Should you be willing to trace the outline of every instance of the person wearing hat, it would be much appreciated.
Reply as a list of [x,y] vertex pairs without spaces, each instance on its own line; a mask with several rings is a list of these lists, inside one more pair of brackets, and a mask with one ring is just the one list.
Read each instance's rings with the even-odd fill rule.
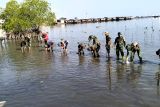
[[88,51],[89,49],[92,53],[94,57],[99,57],[99,55],[100,45],[101,45],[98,39],[95,35],[90,35],[88,38],[89,42],[91,42],[92,40],[93,44],[91,46],[89,43],[89,46]]
[[136,53],[136,51],[139,58],[141,64],[142,62],[141,50],[139,44],[137,42],[133,42],[131,45],[131,61],[133,61],[135,53]]
[[127,54],[126,59],[126,63],[130,63],[128,61],[129,54],[130,56],[130,61],[132,62],[134,58],[135,53],[137,52],[140,62],[142,63],[141,49],[140,48],[139,44],[136,42],[132,42],[134,43],[128,44],[126,46]]
[[108,57],[110,57],[110,53],[111,43],[111,37],[109,36],[109,32],[105,32],[106,42],[105,46],[107,51]]
[[123,61],[124,57],[123,47],[125,47],[126,43],[123,36],[122,36],[121,32],[118,32],[118,37],[115,38],[114,46],[115,44],[116,46],[116,50],[117,60],[119,60],[119,53],[121,53],[122,59]]

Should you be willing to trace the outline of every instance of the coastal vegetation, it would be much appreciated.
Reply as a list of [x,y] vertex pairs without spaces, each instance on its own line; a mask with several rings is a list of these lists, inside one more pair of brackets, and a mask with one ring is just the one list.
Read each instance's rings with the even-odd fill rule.
[[24,2],[20,3],[16,1],[18,0],[10,0],[6,5],[6,7],[4,9],[0,8],[0,19],[4,20],[4,23],[2,25],[2,29],[9,33],[14,33],[18,34],[24,32],[32,31],[35,30],[39,30],[39,27],[42,25],[54,25],[56,21],[55,13],[51,11],[51,8],[49,3],[45,0],[24,0]]

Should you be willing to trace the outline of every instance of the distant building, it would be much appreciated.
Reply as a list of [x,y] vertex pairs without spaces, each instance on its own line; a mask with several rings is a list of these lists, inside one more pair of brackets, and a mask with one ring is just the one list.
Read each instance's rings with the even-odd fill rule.
[[61,17],[63,18],[61,18],[57,20],[57,24],[65,24],[65,21],[68,19]]

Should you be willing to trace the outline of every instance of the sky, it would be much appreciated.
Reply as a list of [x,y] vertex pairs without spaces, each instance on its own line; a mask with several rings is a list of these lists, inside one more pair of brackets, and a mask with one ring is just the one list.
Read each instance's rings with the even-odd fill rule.
[[[55,12],[57,19],[64,17],[68,19],[72,19],[76,17],[79,18],[100,18],[107,17],[126,16],[143,16],[156,15],[160,15],[160,0],[46,0],[49,2],[53,12]],[[0,7],[5,7],[6,2],[10,1],[8,0],[0,0]],[[23,2],[25,0],[16,0],[19,2]]]

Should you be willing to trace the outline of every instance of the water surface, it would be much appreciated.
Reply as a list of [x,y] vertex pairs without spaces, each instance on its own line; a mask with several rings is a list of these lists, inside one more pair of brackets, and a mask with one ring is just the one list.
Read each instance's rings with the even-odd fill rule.
[[[34,44],[33,43],[30,52],[21,53],[19,45],[19,42],[10,40],[0,46],[0,101],[6,101],[6,107],[107,107],[117,107],[121,106],[126,107],[159,107],[160,105],[159,98],[160,100],[160,90],[156,83],[155,74],[156,72],[160,71],[160,68],[158,56],[156,56],[155,51],[160,48],[160,23],[159,19],[145,19],[141,20],[137,20],[114,22],[102,23],[80,24],[75,25],[59,26],[48,28],[50,39],[57,43],[63,38],[69,41],[69,51],[67,56],[60,53],[60,48],[56,46],[53,53],[45,52]],[[137,40],[140,44],[142,49],[142,55],[144,62],[143,64],[139,64],[137,55],[135,58],[135,63],[127,64],[123,64],[116,61],[115,49],[112,47],[111,54],[112,58],[106,58],[105,44],[105,40],[103,32],[109,31],[113,42],[119,31],[125,36],[127,43],[130,43]],[[96,34],[101,43],[100,58],[93,58],[90,53],[85,49],[85,56],[79,56],[76,54],[77,50],[77,42],[87,42],[87,37],[92,34]]]

